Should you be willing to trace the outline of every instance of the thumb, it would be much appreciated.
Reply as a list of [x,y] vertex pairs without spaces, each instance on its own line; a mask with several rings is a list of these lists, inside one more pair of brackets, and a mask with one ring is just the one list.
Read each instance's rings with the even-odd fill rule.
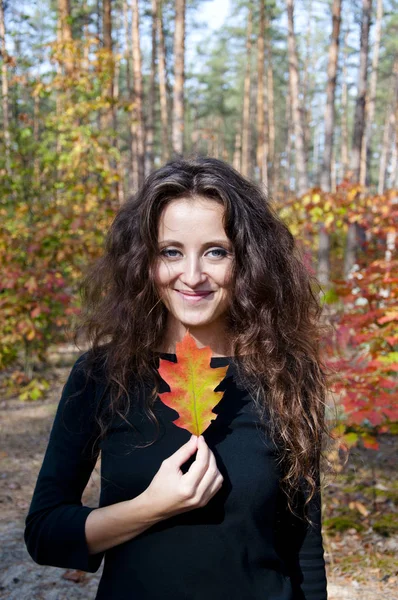
[[189,441],[179,448],[175,453],[171,455],[170,460],[178,467],[185,463],[188,459],[197,449],[197,445],[198,437],[193,435],[189,440]]

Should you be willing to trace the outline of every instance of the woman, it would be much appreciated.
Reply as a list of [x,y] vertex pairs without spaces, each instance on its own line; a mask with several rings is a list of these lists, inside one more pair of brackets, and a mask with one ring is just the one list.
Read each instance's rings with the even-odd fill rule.
[[[322,435],[328,433],[324,418],[326,383],[319,355],[320,309],[313,283],[287,227],[278,218],[260,189],[221,160],[201,157],[187,160],[175,159],[151,174],[137,194],[120,209],[108,233],[105,253],[86,276],[82,289],[84,311],[81,327],[90,341],[90,350],[77,359],[64,388],[26,522],[25,539],[29,553],[37,563],[94,572],[106,558],[96,599],[249,600],[323,600],[327,599],[324,556],[321,531],[320,459]],[[158,374],[159,358],[177,363],[176,347],[188,330],[199,348],[211,347],[211,367],[228,366],[227,374],[216,389],[224,394],[214,410],[215,418],[200,437],[191,436],[186,429],[173,425],[179,414],[162,402],[158,394],[171,390]],[[101,450],[101,493],[99,509],[81,505],[82,494]]]

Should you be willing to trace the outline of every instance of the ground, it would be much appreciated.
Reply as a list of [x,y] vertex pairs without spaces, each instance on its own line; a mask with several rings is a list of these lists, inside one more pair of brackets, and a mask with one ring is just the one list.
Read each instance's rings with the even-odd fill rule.
[[[382,436],[379,450],[358,449],[351,452],[347,465],[328,484],[323,495],[325,555],[327,566],[329,600],[397,600],[398,562],[396,558],[398,546],[397,523],[397,497],[393,482],[394,478],[393,461],[397,453],[397,441],[395,436]],[[22,403],[17,397],[0,400],[0,563],[2,567],[0,577],[0,599],[15,600],[93,600],[102,570],[92,574],[36,565],[27,553],[23,539],[24,521],[48,439],[50,429],[63,384],[70,370],[69,365],[54,367],[46,375],[53,382],[45,399]],[[98,505],[99,489],[99,462],[83,495],[83,503],[90,506]]]

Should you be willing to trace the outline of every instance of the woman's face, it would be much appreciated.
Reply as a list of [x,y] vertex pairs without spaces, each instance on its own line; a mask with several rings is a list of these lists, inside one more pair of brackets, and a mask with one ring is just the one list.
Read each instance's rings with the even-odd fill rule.
[[218,322],[225,312],[230,302],[233,255],[232,245],[223,228],[222,219],[224,211],[223,206],[214,201],[205,198],[189,199],[172,200],[165,208],[160,217],[158,232],[159,259],[157,263],[155,281],[160,298],[174,318],[187,327],[201,326]]

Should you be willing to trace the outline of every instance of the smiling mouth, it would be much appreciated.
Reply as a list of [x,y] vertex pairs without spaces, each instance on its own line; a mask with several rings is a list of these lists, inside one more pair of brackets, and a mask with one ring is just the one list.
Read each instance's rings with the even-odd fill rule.
[[178,290],[174,290],[186,299],[191,300],[198,300],[205,297],[209,296],[209,295],[214,293],[213,291],[205,292],[199,292],[194,294],[190,293],[188,293]]

